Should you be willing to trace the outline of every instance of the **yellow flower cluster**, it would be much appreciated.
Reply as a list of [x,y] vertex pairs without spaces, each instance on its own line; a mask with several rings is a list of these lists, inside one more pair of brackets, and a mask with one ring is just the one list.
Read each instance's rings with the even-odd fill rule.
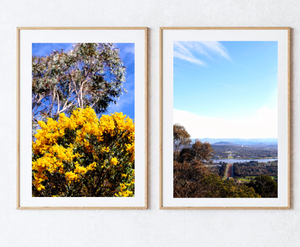
[[110,161],[111,164],[113,165],[117,165],[118,161],[117,158],[113,157]]
[[134,141],[133,143],[129,144],[125,144],[126,148],[126,151],[131,154],[131,158],[130,161],[133,162],[134,162],[135,145]]
[[[63,113],[59,115],[58,122],[50,118],[45,122],[39,121],[40,130],[39,128],[32,144],[33,154],[32,164],[33,178],[33,186],[40,192],[46,193],[49,189],[50,196],[66,196],[65,189],[71,186],[82,186],[82,188],[74,191],[77,193],[89,193],[86,191],[96,191],[98,193],[109,194],[109,190],[114,191],[118,190],[118,196],[133,196],[134,186],[134,171],[135,149],[135,129],[133,121],[128,117],[122,113],[118,113],[107,115],[102,115],[99,120],[95,112],[90,106],[84,109],[75,109],[69,118]],[[122,181],[116,184],[109,182],[108,175],[122,178]],[[94,187],[96,183],[104,189],[88,189],[88,186]],[[58,183],[56,179],[63,179],[68,187]],[[84,186],[81,181],[88,176],[89,180]],[[99,181],[100,175],[106,177],[101,184]],[[126,190],[120,185],[125,184]],[[51,193],[60,193],[55,195]]]
[[72,181],[79,181],[78,175],[73,172],[66,172],[65,175],[67,182],[68,180],[70,184],[71,182]]
[[104,147],[100,150],[103,152],[109,152],[109,147]]
[[127,178],[127,182],[121,183],[119,185],[119,192],[114,195],[117,197],[131,197],[133,196],[132,187],[133,187],[135,183],[134,176],[135,171],[133,169],[132,172],[129,174],[121,174],[122,177]]
[[133,193],[130,189],[129,191],[128,188],[129,187],[133,184],[134,184],[134,180],[130,183],[120,183],[120,191],[118,192],[119,193],[114,195],[117,197],[130,197],[134,194]]
[[96,167],[96,163],[94,162],[89,165],[90,166],[84,167],[79,165],[78,162],[75,162],[75,168],[74,172],[66,172],[65,175],[66,179],[69,183],[70,185],[71,181],[79,182],[81,176],[86,175],[84,174],[88,171],[93,171]]

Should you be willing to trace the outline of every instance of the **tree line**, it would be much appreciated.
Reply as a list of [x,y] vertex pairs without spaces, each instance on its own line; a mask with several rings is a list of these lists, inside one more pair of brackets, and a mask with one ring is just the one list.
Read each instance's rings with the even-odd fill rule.
[[266,163],[251,162],[247,162],[245,163],[234,163],[234,164],[233,168],[235,177],[257,176],[264,175],[273,176],[277,176],[278,172],[278,166],[276,165],[269,165]]
[[200,198],[204,197],[209,198],[239,198],[244,197],[249,198],[262,197],[257,193],[255,192],[254,188],[243,184],[236,184],[234,180],[223,180],[222,177],[211,172],[204,164],[212,163],[212,159],[214,151],[210,144],[206,142],[203,143],[197,139],[191,146],[191,141],[190,136],[185,127],[178,124],[173,125],[173,145],[174,149],[173,156],[174,171],[173,182],[173,196],[179,198]]

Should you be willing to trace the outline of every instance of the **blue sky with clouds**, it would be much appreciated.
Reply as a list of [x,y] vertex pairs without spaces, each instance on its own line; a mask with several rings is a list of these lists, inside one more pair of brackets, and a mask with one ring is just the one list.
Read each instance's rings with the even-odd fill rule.
[[[183,41],[176,41],[173,48],[174,64],[174,122],[178,121],[185,122],[194,138],[254,138],[277,137],[277,88],[278,50],[276,41],[228,41],[224,42],[210,41],[203,42]],[[189,122],[180,120],[182,118],[188,119]]]
[[[135,91],[134,82],[135,78],[134,74],[135,62],[134,60],[135,56],[135,50],[134,43],[115,43],[115,46],[120,49],[120,56],[123,62],[126,67],[126,80],[124,84],[125,89],[129,92],[123,93],[117,101],[117,104],[111,104],[108,108],[106,113],[121,112],[127,115],[134,120],[135,115],[134,98],[134,89]],[[32,54],[38,56],[44,56],[51,53],[54,50],[59,50],[64,49],[62,50],[67,51],[72,48],[72,44],[68,43],[33,43],[32,46]]]

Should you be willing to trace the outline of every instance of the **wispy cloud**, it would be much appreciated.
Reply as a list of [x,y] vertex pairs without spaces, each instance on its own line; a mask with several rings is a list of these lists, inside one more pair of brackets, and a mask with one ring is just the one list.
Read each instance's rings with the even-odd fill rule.
[[183,44],[187,42],[174,42],[174,54],[173,52],[174,57],[176,57],[183,60],[189,61],[189,62],[197,64],[201,66],[206,66],[206,63],[203,61],[195,57],[189,49],[188,46]]
[[126,81],[124,84],[125,90],[126,88],[127,93],[123,93],[118,99],[116,104],[110,104],[110,105],[107,109],[105,114],[117,112],[122,112],[127,115],[131,118],[134,119],[134,106],[135,98],[134,91],[135,93],[134,84],[134,73],[131,73],[126,76]]
[[122,53],[126,53],[124,54],[128,53],[133,54],[135,53],[135,44],[133,43],[114,43],[115,47],[119,48],[121,52]]
[[[107,109],[105,114],[117,112],[123,112],[123,113],[130,108],[134,109],[134,92],[129,92],[127,93],[126,93],[121,96],[120,97],[116,104],[110,104],[110,105]],[[134,116],[129,116],[132,118],[134,118]]]
[[204,60],[204,56],[212,60],[213,56],[218,56],[223,58],[229,61],[232,61],[229,54],[227,50],[220,42],[216,41],[176,41],[174,42],[173,53],[174,57],[191,62],[192,63],[197,64],[201,66],[206,66],[207,64]]
[[215,53],[220,56],[226,59],[231,61],[231,59],[227,50],[220,42],[214,41],[205,41],[203,42],[202,42],[198,45],[202,45],[211,52]]
[[206,63],[203,61],[194,57],[193,55],[178,53],[179,52],[174,52],[174,57],[176,57],[183,60],[189,61],[189,62],[197,64],[201,66],[206,66]]
[[124,49],[124,52],[129,53],[133,53],[134,55],[135,52],[135,48],[133,43],[132,45],[125,46],[127,47]]

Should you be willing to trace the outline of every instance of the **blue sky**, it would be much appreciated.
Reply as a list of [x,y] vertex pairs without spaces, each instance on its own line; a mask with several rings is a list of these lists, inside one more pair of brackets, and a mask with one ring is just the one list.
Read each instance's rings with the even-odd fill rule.
[[[126,67],[126,80],[124,84],[125,89],[129,92],[123,93],[117,101],[117,105],[113,104],[108,107],[107,112],[108,113],[118,112],[122,112],[127,115],[134,120],[135,115],[134,108],[134,89],[135,91],[134,82],[135,78],[134,74],[135,60],[134,62],[135,52],[134,43],[115,43],[115,46],[120,49],[120,56],[123,62]],[[43,56],[50,54],[54,50],[59,50],[64,49],[62,50],[67,51],[72,48],[72,44],[68,43],[32,43],[32,55]]]
[[181,125],[188,125],[192,136],[196,138],[256,138],[277,137],[277,89],[278,81],[277,76],[278,62],[277,41],[233,41],[219,42],[215,41],[207,42],[178,41],[174,43],[173,51],[174,61],[174,123],[182,118],[190,119],[194,124],[186,122]]

